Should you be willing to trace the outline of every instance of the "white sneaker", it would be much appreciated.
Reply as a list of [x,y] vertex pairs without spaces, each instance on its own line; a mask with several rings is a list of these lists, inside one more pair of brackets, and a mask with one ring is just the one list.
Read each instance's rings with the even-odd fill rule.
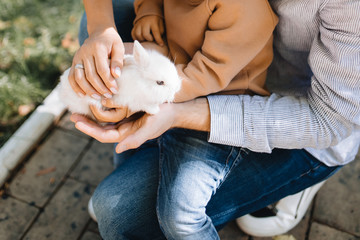
[[269,237],[286,233],[294,227],[301,221],[305,214],[313,198],[324,183],[326,181],[323,181],[308,188],[296,194],[287,196],[276,203],[274,211],[275,216],[261,217],[256,217],[249,214],[246,215],[235,220],[240,229],[246,233],[252,236],[259,237]]
[[92,197],[91,197],[88,203],[88,212],[91,218],[96,222],[97,222],[97,220],[94,212],[92,200]]

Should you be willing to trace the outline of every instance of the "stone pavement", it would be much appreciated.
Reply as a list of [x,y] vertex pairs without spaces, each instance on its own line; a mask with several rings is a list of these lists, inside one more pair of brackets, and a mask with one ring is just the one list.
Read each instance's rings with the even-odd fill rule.
[[[0,191],[0,240],[32,239],[37,240],[47,239],[56,240],[84,240],[101,239],[97,228],[97,224],[91,220],[87,212],[87,203],[96,186],[112,169],[112,144],[102,144],[90,138],[76,130],[68,119],[69,115],[65,115],[62,119],[48,134],[40,144],[13,173],[11,178]],[[234,222],[229,223],[226,227],[219,232],[221,239],[226,240],[266,240],[270,239],[285,240],[295,239],[300,240],[351,240],[360,239],[360,162],[359,155],[357,160],[342,169],[329,180],[320,190],[307,214],[298,226],[285,235],[269,238],[254,238],[246,235],[239,230]]]

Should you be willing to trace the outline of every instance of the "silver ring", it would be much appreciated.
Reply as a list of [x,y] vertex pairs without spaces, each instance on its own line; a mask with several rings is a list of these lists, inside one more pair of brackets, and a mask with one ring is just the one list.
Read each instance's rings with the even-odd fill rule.
[[84,65],[82,64],[76,64],[75,67],[75,69],[84,69]]

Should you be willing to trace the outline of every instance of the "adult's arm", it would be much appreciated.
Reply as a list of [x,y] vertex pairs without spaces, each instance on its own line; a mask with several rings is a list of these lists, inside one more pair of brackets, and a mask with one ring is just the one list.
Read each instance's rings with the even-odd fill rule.
[[116,150],[119,153],[130,149],[134,149],[138,147],[146,141],[155,138],[159,136],[169,129],[177,127],[191,129],[201,131],[210,131],[210,113],[208,103],[206,98],[199,98],[194,100],[182,103],[162,104],[158,113],[153,115],[147,114],[134,121],[123,123],[118,126],[111,125],[107,126],[98,125],[98,124],[83,116],[75,114],[71,115],[71,120],[76,123],[75,127],[86,134],[96,139],[101,142],[112,143],[118,143]]
[[[121,39],[117,32],[114,20],[112,2],[111,0],[83,0],[87,18],[87,28],[89,36],[74,56],[71,70],[69,76],[70,83],[75,92],[91,96],[96,99],[100,99],[100,94],[110,98],[112,94],[117,92],[117,87],[115,79],[120,76],[123,63],[124,47]],[[77,64],[83,64],[84,69],[73,68]],[[110,67],[109,64],[109,58],[110,60]]]
[[211,113],[211,128],[209,140],[211,142],[245,147],[254,151],[269,152],[274,148],[304,148],[308,147],[320,149],[336,145],[350,135],[355,128],[359,128],[360,122],[360,32],[360,2],[348,0],[340,1],[334,0],[327,3],[319,13],[321,18],[319,33],[314,40],[309,57],[309,64],[313,73],[311,81],[311,86],[306,97],[281,96],[273,93],[270,97],[246,96],[212,96],[208,97]]

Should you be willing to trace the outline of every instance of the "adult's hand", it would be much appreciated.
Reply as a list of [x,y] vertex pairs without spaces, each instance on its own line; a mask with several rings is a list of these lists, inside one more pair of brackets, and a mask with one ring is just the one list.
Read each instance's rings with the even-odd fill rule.
[[141,118],[131,122],[127,122],[119,126],[102,126],[81,115],[73,114],[70,119],[75,123],[75,127],[86,134],[104,143],[111,143],[118,142],[116,149],[117,154],[130,149],[134,149],[138,147],[146,141],[158,137],[170,128],[174,126],[174,122],[176,113],[172,104],[164,104],[160,107],[160,111],[156,114],[152,115],[148,114],[144,114]]
[[185,103],[169,104],[161,104],[159,113],[152,115],[146,114],[134,121],[124,123],[119,126],[110,125],[106,126],[102,126],[83,116],[75,114],[71,115],[71,120],[74,122],[77,129],[101,142],[108,143],[112,143],[119,142],[115,150],[119,153],[127,150],[136,148],[148,140],[158,137],[170,128],[177,127],[185,128],[202,131],[210,131],[210,115],[209,106],[206,98],[200,98]]
[[[76,53],[73,59],[72,67],[69,74],[69,81],[74,91],[80,95],[88,95],[96,99],[100,99],[102,95],[110,99],[113,93],[117,93],[118,89],[115,79],[120,77],[121,71],[123,64],[124,48],[123,43],[115,28],[110,27],[103,30],[95,31],[93,32]],[[83,68],[79,68],[74,66],[81,66],[82,64]],[[109,58],[110,60],[110,68],[109,65]]]

